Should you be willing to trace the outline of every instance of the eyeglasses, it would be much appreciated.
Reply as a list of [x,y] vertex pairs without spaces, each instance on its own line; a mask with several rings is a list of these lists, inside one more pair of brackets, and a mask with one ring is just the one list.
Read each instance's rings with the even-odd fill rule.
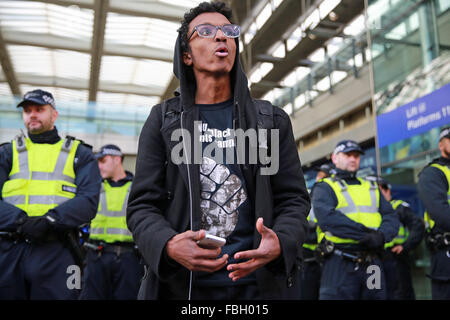
[[231,24],[226,24],[222,26],[216,26],[209,24],[201,24],[196,26],[195,26],[193,30],[189,36],[187,40],[188,40],[188,42],[196,30],[198,34],[198,35],[203,38],[211,38],[215,37],[216,34],[218,29],[220,29],[226,37],[231,38],[236,38],[240,36],[240,27],[239,25]]

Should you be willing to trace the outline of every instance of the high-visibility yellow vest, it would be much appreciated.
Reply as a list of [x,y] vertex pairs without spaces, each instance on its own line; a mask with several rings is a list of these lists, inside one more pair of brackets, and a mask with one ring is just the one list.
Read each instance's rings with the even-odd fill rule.
[[[448,183],[449,187],[447,191],[447,198],[449,205],[450,203],[450,168],[446,166],[434,163],[435,164],[431,164],[431,166],[439,169],[440,170],[444,173]],[[431,219],[430,215],[426,211],[424,214],[424,219],[426,226],[427,231],[431,231],[435,225],[435,221]]]
[[[390,242],[386,243],[384,247],[387,248],[392,247],[396,245],[400,245],[404,243],[407,239],[409,235],[409,231],[400,221],[400,225],[398,233],[394,239]],[[398,207],[404,203],[404,201],[400,200],[391,200],[390,202],[394,210],[397,210]]]
[[126,221],[126,211],[129,194],[131,186],[131,181],[119,187],[113,187],[106,181],[104,181],[100,195],[99,207],[95,218],[91,221],[90,232],[90,239],[102,241],[109,243],[118,242],[133,242],[132,235],[127,226]]
[[75,197],[77,188],[75,181],[75,175],[73,166],[76,150],[81,142],[68,137],[54,144],[40,143],[34,143],[23,135],[16,136],[12,143],[12,168],[9,174],[8,180],[4,183],[2,191],[2,197],[5,202],[12,204],[26,212],[30,216],[41,216],[45,214],[50,210],[70,199]]
[[315,216],[314,211],[312,206],[309,214],[307,218],[308,221],[313,222],[316,224],[315,233],[316,231],[317,239],[317,243],[314,244],[310,243],[304,243],[302,246],[307,249],[314,251],[322,240],[324,238],[325,234],[320,228],[320,227],[317,223],[317,219]]
[[[313,208],[311,207],[310,213],[308,215],[307,220],[310,222],[317,224],[317,220],[315,216]],[[303,243],[303,245],[302,246],[307,249],[314,251],[316,249],[318,244],[316,242],[315,244],[309,243]],[[317,232],[318,225],[316,228],[316,234]]]
[[[379,212],[379,206],[380,194],[376,183],[358,178],[361,184],[353,185],[349,185],[343,180],[333,177],[323,179],[323,181],[330,185],[336,195],[338,202],[336,209],[353,221],[363,224],[365,227],[377,230],[381,224],[382,218]],[[325,239],[326,239],[335,243],[358,243],[358,240],[341,238],[333,235],[329,231],[325,231]]]

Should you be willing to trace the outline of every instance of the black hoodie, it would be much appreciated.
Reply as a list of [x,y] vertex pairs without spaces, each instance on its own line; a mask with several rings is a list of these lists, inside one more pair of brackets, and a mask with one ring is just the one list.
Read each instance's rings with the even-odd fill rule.
[[[148,267],[141,289],[141,297],[152,299],[164,297],[179,299],[187,299],[189,290],[189,271],[166,256],[165,245],[170,238],[187,230],[199,230],[201,218],[200,201],[200,173],[198,164],[174,164],[170,158],[171,151],[179,141],[171,141],[171,134],[176,129],[184,128],[190,132],[193,146],[194,121],[200,120],[199,111],[195,106],[195,94],[196,84],[192,70],[184,65],[178,37],[175,47],[174,60],[174,72],[180,81],[180,95],[166,102],[173,107],[175,116],[162,125],[161,108],[160,104],[153,107],[140,135],[134,182],[131,189],[127,211],[127,223]],[[289,117],[284,111],[277,107],[273,107],[274,128],[279,129],[280,147],[280,164],[278,172],[271,176],[260,175],[260,166],[251,164],[241,165],[255,222],[258,217],[264,217],[264,225],[272,229],[278,236],[281,248],[281,257],[256,271],[258,287],[265,298],[278,299],[298,298],[298,290],[293,287],[293,274],[297,269],[297,260],[301,246],[305,238],[306,218],[310,208],[309,196],[306,188]],[[248,90],[247,79],[241,68],[238,53],[231,74],[234,109],[233,121],[236,129],[258,128],[257,110]],[[261,238],[255,227],[253,248],[258,248]]]

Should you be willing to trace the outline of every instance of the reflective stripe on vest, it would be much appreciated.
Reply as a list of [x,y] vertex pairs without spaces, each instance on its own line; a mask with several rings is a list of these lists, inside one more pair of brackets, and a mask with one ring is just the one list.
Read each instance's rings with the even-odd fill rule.
[[[450,168],[446,166],[440,165],[435,163],[431,165],[429,165],[436,168],[442,171],[446,177],[449,188],[447,192],[447,200],[450,205]],[[426,228],[429,232],[435,225],[435,221],[431,219],[430,215],[425,210],[424,216],[424,220],[426,225]]]
[[74,197],[76,193],[75,176],[73,165],[76,151],[80,142],[71,138],[66,138],[54,144],[40,144],[34,143],[22,134],[18,136],[12,141],[13,155],[13,159],[12,168],[7,181],[5,183],[2,190],[2,197],[4,201],[13,205],[23,210],[30,216],[39,216],[43,215],[53,208]]
[[53,204],[57,204],[59,205],[63,203],[69,199],[66,197],[52,195],[54,196],[50,196],[44,195],[46,196],[30,195],[28,197],[28,202],[27,200],[27,196],[23,195],[19,195],[17,196],[9,196],[5,198],[5,202],[7,202],[16,206],[19,205],[25,205],[26,203],[31,204],[47,204],[45,205]]
[[316,224],[316,228],[317,242],[316,244],[308,243],[304,243],[302,246],[307,249],[312,250],[314,251],[317,247],[320,242],[321,242],[325,235],[320,228],[317,222],[317,219],[314,212],[313,207],[311,207],[310,212],[307,218],[308,221],[313,222]]
[[[317,220],[314,213],[313,207],[311,207],[309,214],[307,218],[308,223],[312,226],[315,224],[317,224]],[[307,249],[314,251],[317,247],[317,243],[313,244],[314,243],[308,243],[304,242],[302,246]],[[316,227],[316,234],[317,232],[317,225]]]
[[[335,193],[338,203],[335,210],[345,215],[350,219],[356,222],[363,224],[365,227],[377,230],[382,222],[381,214],[379,212],[379,204],[380,194],[377,186],[374,182],[365,180],[358,178],[361,184],[355,185],[348,185],[344,180],[338,179],[334,177],[322,179],[323,181],[329,184]],[[346,239],[335,236],[328,231],[325,231],[325,237],[326,239],[335,243],[358,243],[358,240]]]
[[[384,245],[385,248],[389,248],[394,246],[403,244],[407,239],[409,235],[409,231],[400,221],[400,225],[398,233],[394,239]],[[405,202],[401,200],[391,200],[391,204],[394,210],[397,212],[397,208]]]
[[110,243],[115,242],[132,242],[133,240],[131,232],[128,229],[126,222],[126,211],[131,184],[131,181],[119,187],[111,187],[106,180],[102,185],[102,189],[100,195],[99,208],[96,217],[91,221],[90,238],[95,240],[99,240]]

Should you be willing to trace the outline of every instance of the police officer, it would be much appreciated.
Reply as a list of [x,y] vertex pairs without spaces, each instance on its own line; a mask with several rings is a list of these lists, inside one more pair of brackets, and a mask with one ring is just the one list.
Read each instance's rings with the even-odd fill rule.
[[351,140],[345,140],[338,143],[332,155],[332,160],[336,167],[336,174],[324,179],[316,185],[314,189],[312,203],[318,223],[325,236],[320,245],[326,257],[323,264],[320,292],[320,299],[386,299],[386,292],[384,275],[380,258],[378,253],[383,250],[384,244],[392,240],[398,232],[399,222],[390,204],[381,196],[376,183],[355,177],[359,167],[360,156],[364,152],[357,143]]
[[[318,237],[320,241],[323,234],[317,224],[317,220],[314,213],[313,206],[307,218],[308,222],[307,235],[305,242],[302,247],[303,257],[301,270],[299,273],[300,281],[299,279],[300,287],[300,300],[318,300],[319,296],[321,268],[321,262],[317,251]],[[329,176],[334,172],[334,165],[326,163],[317,168],[316,182],[311,189],[310,196],[312,196],[316,183]]]
[[390,242],[385,244],[385,252],[383,262],[386,277],[387,295],[387,299],[392,300],[415,300],[415,296],[410,269],[410,252],[418,246],[424,237],[425,231],[425,226],[423,220],[413,211],[408,203],[399,199],[393,199],[391,191],[392,187],[387,181],[380,177],[377,180],[382,194],[391,204],[393,208],[399,216],[400,226],[397,236]]
[[450,299],[450,125],[441,129],[439,137],[439,149],[441,153],[441,157],[435,159],[425,167],[419,175],[418,187],[419,197],[426,209],[425,216],[425,220],[427,227],[427,242],[428,246],[431,250],[431,262],[432,296],[433,299]]
[[[87,223],[94,217],[98,203],[101,179],[96,161],[90,147],[71,137],[61,139],[54,124],[58,116],[54,99],[51,93],[38,89],[26,93],[17,107],[22,107],[22,116],[29,135],[19,134],[11,143],[3,144],[0,148],[0,188],[1,192],[0,209],[0,299],[77,299],[81,272],[75,265],[81,263],[80,251],[77,246],[76,229],[80,226]],[[71,281],[70,276],[75,276]]]
[[80,299],[86,299],[130,300],[136,299],[144,267],[140,263],[132,236],[126,225],[126,210],[130,188],[132,183],[133,174],[123,169],[123,154],[118,146],[110,144],[102,147],[96,155],[102,178],[104,179],[100,195],[100,201],[97,214],[90,226],[90,241],[84,245],[88,247],[87,262],[83,278],[83,287]]

